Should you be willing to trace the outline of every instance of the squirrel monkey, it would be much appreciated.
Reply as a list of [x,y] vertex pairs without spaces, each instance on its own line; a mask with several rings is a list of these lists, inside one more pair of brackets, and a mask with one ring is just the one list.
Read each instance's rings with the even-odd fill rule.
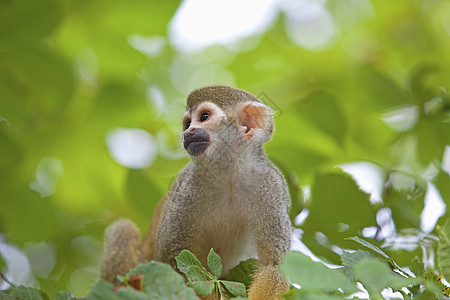
[[[288,291],[288,284],[277,268],[286,252],[290,249],[290,222],[287,211],[290,205],[290,195],[284,178],[276,166],[269,161],[263,150],[263,144],[269,140],[273,131],[273,121],[270,109],[251,94],[242,90],[226,86],[210,86],[195,90],[188,96],[186,111],[183,117],[183,130],[181,136],[184,147],[192,159],[180,173],[169,192],[161,201],[154,214],[149,231],[142,244],[139,231],[130,220],[118,220],[107,229],[105,250],[101,268],[101,278],[118,284],[117,275],[124,275],[140,262],[155,260],[168,263],[175,267],[175,257],[184,249],[190,250],[205,266],[208,252],[212,247],[220,255],[224,267],[223,276],[241,261],[251,258],[259,258],[258,267],[248,293],[250,300],[279,299],[278,294]],[[201,299],[212,299],[207,296]]]

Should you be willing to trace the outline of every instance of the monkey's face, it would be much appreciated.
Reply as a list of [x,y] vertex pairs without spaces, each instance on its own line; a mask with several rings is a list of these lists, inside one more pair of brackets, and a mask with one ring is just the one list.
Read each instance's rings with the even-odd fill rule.
[[231,146],[233,150],[244,151],[250,145],[260,145],[269,139],[273,128],[273,123],[270,114],[270,109],[265,105],[255,101],[242,102],[233,109],[229,109],[225,111],[212,102],[202,102],[191,110],[186,111],[183,118],[183,129],[182,138],[184,147],[191,156],[200,156],[202,155],[213,156],[213,153],[220,151],[229,151]]
[[205,102],[198,105],[193,111],[186,111],[183,118],[183,134],[182,132],[183,146],[191,156],[198,156],[204,153],[207,148],[213,143],[214,137],[219,130],[221,125],[226,118],[225,113],[218,107],[214,104],[209,102]]

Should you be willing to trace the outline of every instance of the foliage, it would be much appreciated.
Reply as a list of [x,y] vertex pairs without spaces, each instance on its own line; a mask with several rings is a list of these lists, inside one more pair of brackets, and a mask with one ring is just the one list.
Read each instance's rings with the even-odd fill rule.
[[[185,97],[192,89],[209,84],[231,84],[254,93],[275,110],[276,132],[265,148],[269,156],[283,170],[294,202],[290,214],[295,228],[294,247],[301,241],[320,261],[341,266],[345,277],[336,270],[328,270],[302,257],[297,259],[327,278],[327,289],[294,290],[291,297],[305,299],[341,299],[342,295],[330,293],[339,283],[358,280],[376,298],[382,289],[408,285],[413,300],[445,296],[449,279],[448,209],[439,212],[437,202],[448,206],[450,200],[449,154],[450,146],[450,6],[447,0],[381,1],[355,0],[297,1],[305,13],[280,4],[264,28],[232,43],[216,43],[192,52],[176,47],[170,30],[174,18],[181,8],[179,1],[105,1],[8,0],[0,2],[0,269],[13,283],[38,288],[53,298],[62,290],[70,290],[77,297],[85,296],[97,279],[105,226],[118,218],[129,217],[145,232],[157,203],[187,160],[179,144],[179,130]],[[140,129],[145,131],[151,152],[145,165],[138,167],[128,165],[117,158],[110,141],[118,129]],[[333,27],[329,39],[319,47],[312,48],[298,42],[293,35],[315,39],[327,23]],[[19,293],[37,295],[36,290],[23,287],[1,293],[5,299]],[[363,271],[368,265],[386,276],[380,282]],[[385,265],[408,280],[392,277]],[[414,287],[409,270],[421,281]],[[100,294],[109,286],[99,283]],[[1,289],[10,285],[0,278]],[[304,30],[318,29],[310,36]],[[119,293],[137,293],[129,288]]]
[[[407,274],[400,268],[396,262],[376,246],[364,240],[353,238],[357,243],[362,243],[369,248],[371,252],[360,250],[343,252],[341,256],[342,266],[332,268],[314,260],[301,253],[289,253],[282,266],[282,270],[292,282],[300,284],[302,289],[292,289],[285,295],[286,299],[346,299],[359,290],[355,283],[359,282],[368,292],[370,299],[385,299],[381,293],[387,289],[401,293],[403,299],[447,299],[449,287],[441,282],[441,278],[432,271],[425,272],[424,266],[417,257],[412,260],[410,268],[412,273]],[[353,299],[360,299],[354,295]]]
[[224,299],[228,299],[231,297],[246,297],[246,288],[244,284],[239,282],[234,282],[226,280],[220,280],[219,277],[221,276],[223,267],[221,262],[221,258],[211,249],[207,258],[207,263],[211,272],[208,272],[205,267],[203,267],[198,259],[188,250],[183,250],[176,258],[178,269],[185,274],[188,280],[188,284],[194,288],[199,295],[208,295],[215,292],[217,299],[221,297]]
[[[115,287],[111,283],[101,280],[94,285],[87,296],[87,300],[128,299],[148,300],[155,299],[181,299],[192,300],[199,299],[196,292],[200,295],[207,295],[215,292],[217,299],[245,299],[246,294],[245,287],[243,283],[219,279],[223,268],[220,257],[211,249],[207,259],[210,273],[189,250],[183,250],[176,258],[179,270],[185,274],[188,281],[186,285],[184,278],[167,264],[154,261],[144,264],[140,264],[124,276],[119,277],[124,287]],[[0,299],[18,299],[41,300],[49,299],[47,295],[40,291],[22,286],[13,286],[8,290],[0,292]],[[76,299],[68,290],[56,294],[56,300],[72,300]],[[234,269],[235,274],[245,273],[236,269],[249,268],[243,263]],[[248,280],[248,275],[236,275],[234,276],[243,281]]]

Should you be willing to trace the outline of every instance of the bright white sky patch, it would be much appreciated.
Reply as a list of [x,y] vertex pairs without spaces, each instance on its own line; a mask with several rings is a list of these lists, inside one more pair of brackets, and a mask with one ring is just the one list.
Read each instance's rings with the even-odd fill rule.
[[331,46],[333,41],[337,34],[337,26],[333,16],[331,14],[326,8],[326,0],[285,0],[282,7],[286,14],[287,18],[285,23],[287,35],[293,42],[302,47],[311,50],[321,50]]
[[424,209],[421,214],[421,229],[426,233],[431,232],[434,228],[436,223],[440,216],[444,215],[445,209],[445,205],[440,194],[434,185],[428,182],[427,186],[427,190],[425,198],[425,205]]
[[[14,284],[19,285],[33,286],[33,281],[30,264],[28,259],[26,255],[20,250],[14,246],[10,244],[4,243],[2,234],[0,237],[0,253],[6,265],[6,270],[5,277]],[[5,289],[9,287],[9,284],[1,280],[0,285],[0,289]]]
[[47,197],[52,195],[56,192],[57,185],[63,174],[63,167],[61,161],[56,157],[44,157],[39,162],[33,178],[30,182],[29,187],[34,190],[40,193],[41,197]]
[[345,164],[338,166],[341,168],[352,176],[362,190],[370,194],[370,198],[372,202],[380,202],[383,189],[383,184],[384,172],[382,168],[374,164],[367,162],[355,162]]
[[144,130],[135,128],[127,129],[121,127],[110,132],[107,136],[107,144],[109,152],[116,162],[126,167],[135,169],[146,168],[152,164],[157,154],[157,145],[152,135]]
[[444,153],[444,154],[441,167],[448,174],[450,174],[450,146],[446,146]]
[[169,34],[171,43],[180,50],[194,50],[218,43],[226,44],[247,36],[264,31],[271,25],[276,15],[277,10],[273,8],[273,4],[277,1],[269,0],[230,0],[226,1],[214,0],[186,0],[182,2],[170,24]]

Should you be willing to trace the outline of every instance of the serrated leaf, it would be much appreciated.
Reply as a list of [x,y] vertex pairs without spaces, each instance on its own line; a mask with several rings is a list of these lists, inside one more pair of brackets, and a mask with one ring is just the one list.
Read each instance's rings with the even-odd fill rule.
[[430,65],[423,65],[412,73],[409,85],[418,104],[423,104],[430,99],[432,96],[430,92],[427,88],[425,84],[427,77],[432,73],[436,72],[437,70],[436,66]]
[[189,282],[189,285],[193,287],[196,292],[201,295],[208,295],[212,293],[214,289],[215,283],[215,281],[213,280],[209,280],[207,281],[197,281]]
[[353,269],[356,264],[361,260],[364,258],[371,258],[374,256],[369,252],[361,250],[358,250],[354,252],[350,252],[344,251],[341,257],[343,268],[343,270],[344,274],[352,280],[356,280],[353,273]]
[[322,91],[314,91],[301,101],[299,103],[297,110],[303,120],[308,120],[313,125],[331,137],[337,144],[342,145],[345,139],[347,128],[347,120],[343,111],[341,102],[337,100],[333,94]]
[[35,289],[22,286],[18,286],[18,287],[13,286],[9,289],[4,291],[0,291],[0,299],[3,300],[14,300],[18,299],[22,300],[47,300],[49,299],[47,295],[42,292]]
[[415,131],[417,135],[417,147],[418,153],[422,163],[426,165],[436,160],[441,160],[443,156],[446,145],[446,141],[442,138],[446,136],[445,131],[445,126],[438,120],[427,118],[423,118],[418,122],[416,126]]
[[353,267],[354,273],[356,279],[361,282],[368,291],[371,296],[377,297],[383,289],[390,287],[395,290],[399,290],[403,287],[406,287],[410,285],[415,285],[421,283],[421,279],[417,278],[405,278],[393,272],[389,267],[387,263],[375,258],[364,258]]
[[[424,200],[427,190],[427,185],[425,181],[417,177],[399,172],[390,172],[384,188],[383,202],[386,207],[390,208],[393,220],[398,231],[399,230],[409,228],[416,228],[420,227],[421,221],[421,213],[424,208]],[[411,182],[411,185],[405,185],[404,182]]]
[[304,254],[297,252],[289,252],[286,256],[281,266],[281,271],[287,276],[290,281],[300,284],[304,290],[320,290],[326,292],[335,292],[341,289],[347,294],[349,294],[357,291],[355,284],[345,277],[344,273],[337,269],[331,269],[319,262],[316,262]]
[[218,278],[221,276],[223,268],[222,263],[220,256],[216,253],[215,253],[213,249],[211,248],[207,258],[207,263],[210,270],[213,275],[217,278]]
[[448,219],[443,227],[437,225],[437,228],[439,239],[437,250],[437,260],[440,272],[446,280],[450,280],[450,223]]
[[253,280],[253,275],[257,269],[257,265],[258,261],[255,259],[249,259],[247,260],[242,262],[237,266],[230,270],[227,276],[226,275],[226,280],[232,281],[241,282],[248,288]]
[[449,185],[450,180],[450,176],[445,171],[441,170],[440,171],[437,176],[433,179],[433,182],[437,189],[438,189],[441,196],[448,208],[450,205],[450,183]]
[[198,299],[193,289],[186,286],[184,279],[179,273],[172,269],[170,265],[160,262],[152,261],[145,264],[141,264],[129,272],[126,276],[128,279],[135,275],[142,274],[143,276],[142,283],[144,292],[152,297],[159,299]]
[[220,298],[221,299],[228,299],[228,296],[225,289],[223,285],[219,284],[217,287],[219,292]]
[[[442,296],[443,293],[444,295],[448,296],[450,288],[443,283],[442,280],[442,276],[438,275],[431,270],[425,272],[424,276],[425,280],[424,284],[427,289],[428,290],[436,295],[436,294]],[[440,299],[444,297],[439,298]],[[449,298],[444,298],[447,299]]]
[[61,291],[56,294],[56,300],[76,300],[76,297],[69,291]]
[[401,270],[400,266],[389,256],[383,251],[378,247],[367,241],[355,236],[356,237],[350,237],[346,239],[354,241],[366,247],[385,258],[387,262],[397,269],[400,270]]
[[214,275],[213,277],[204,267],[194,266],[196,265],[192,266],[189,266],[187,269],[186,273],[185,273],[188,280],[191,281],[201,281],[214,279]]
[[152,300],[152,298],[148,295],[129,287],[123,288],[115,289],[114,285],[110,283],[103,280],[99,280],[93,287],[87,296],[87,300]]
[[186,274],[187,270],[189,266],[196,266],[203,267],[200,262],[195,256],[193,253],[188,250],[183,250],[179,255],[175,257],[177,264],[178,269],[183,273]]
[[[298,290],[299,289],[291,289],[290,291],[284,294],[283,293],[283,298],[289,300],[342,300],[349,299],[341,295],[332,295],[318,291],[309,291],[311,290],[306,291],[302,289]],[[354,300],[361,299],[357,297],[356,297],[350,298]]]
[[13,297],[8,294],[7,295],[7,291],[4,291],[0,290],[0,300],[17,300],[17,299]]
[[17,287],[11,287],[8,291],[8,295],[13,298],[11,299],[30,300],[47,300],[49,299],[47,295],[43,292],[35,289],[23,286],[19,286]]
[[423,277],[425,273],[424,263],[416,256],[412,261],[410,266],[410,270],[418,277]]
[[376,211],[370,202],[370,195],[360,189],[354,179],[348,174],[339,169],[335,169],[330,172],[317,174],[311,189],[311,198],[309,208],[309,214],[301,228],[305,231],[302,240],[311,250],[314,254],[325,257],[332,262],[336,264],[340,263],[340,257],[333,251],[317,241],[316,236],[316,232],[320,232],[326,236],[329,244],[336,245],[343,248],[349,248],[352,244],[344,239],[347,237],[360,234],[362,228],[368,227],[376,225]]
[[237,282],[225,281],[223,280],[219,282],[226,288],[227,292],[233,296],[244,297],[246,297],[246,288],[244,284],[239,282]]
[[407,103],[411,102],[411,100],[401,86],[391,78],[385,74],[380,72],[371,66],[367,66],[360,71],[361,80],[368,90],[368,95],[373,100],[368,103],[378,108],[389,109],[397,105],[404,105]]

